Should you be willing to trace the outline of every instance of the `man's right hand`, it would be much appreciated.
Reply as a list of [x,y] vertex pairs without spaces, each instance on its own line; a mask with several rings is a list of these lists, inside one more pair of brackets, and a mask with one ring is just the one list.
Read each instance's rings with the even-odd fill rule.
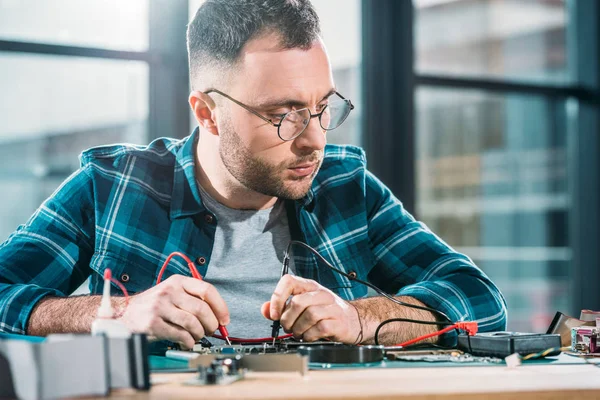
[[191,349],[197,341],[206,335],[210,335],[217,330],[218,326],[229,324],[230,320],[229,312],[226,304],[213,285],[197,279],[180,275],[174,275],[159,284],[141,293],[130,297],[129,304],[121,319],[132,331],[145,333],[158,339],[164,339],[178,342]]

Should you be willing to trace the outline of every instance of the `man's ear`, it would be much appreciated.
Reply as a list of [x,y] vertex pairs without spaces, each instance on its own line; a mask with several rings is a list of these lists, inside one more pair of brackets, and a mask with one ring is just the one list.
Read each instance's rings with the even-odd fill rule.
[[219,135],[217,124],[216,126],[216,115],[215,111],[216,105],[210,96],[200,91],[191,91],[189,98],[189,103],[192,110],[199,125],[214,135]]

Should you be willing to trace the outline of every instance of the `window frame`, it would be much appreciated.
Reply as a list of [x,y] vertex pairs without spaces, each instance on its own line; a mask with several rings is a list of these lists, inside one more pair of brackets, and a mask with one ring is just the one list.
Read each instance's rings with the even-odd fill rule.
[[600,237],[600,141],[600,41],[600,4],[593,1],[566,1],[568,15],[567,38],[568,64],[574,77],[569,84],[558,84],[494,78],[456,77],[417,73],[414,68],[414,8],[411,1],[382,0],[375,2],[362,0],[363,28],[363,97],[365,109],[363,113],[363,136],[370,167],[403,203],[406,209],[414,214],[416,210],[415,92],[419,87],[436,88],[474,89],[489,93],[538,95],[555,101],[566,101],[568,123],[567,140],[569,196],[571,206],[568,212],[569,229],[567,233],[572,254],[571,268],[572,274],[571,309],[566,311],[577,316],[582,308],[600,309],[600,247],[597,242]]
[[129,51],[90,47],[53,44],[12,40],[0,40],[0,52],[11,52],[46,55],[108,59],[128,61],[141,61],[147,63],[149,70],[149,108],[147,141],[164,136],[168,136],[181,138],[190,134],[190,122],[186,99],[189,94],[189,86],[186,41],[186,29],[189,9],[187,0],[175,0],[167,2],[159,0],[149,0],[149,45],[147,51]]

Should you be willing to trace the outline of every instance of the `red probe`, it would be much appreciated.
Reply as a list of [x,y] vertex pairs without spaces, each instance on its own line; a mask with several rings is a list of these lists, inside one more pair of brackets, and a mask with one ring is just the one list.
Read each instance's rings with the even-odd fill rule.
[[[184,254],[180,252],[172,252],[167,258],[161,269],[157,278],[156,284],[159,284],[161,282],[163,274],[171,259],[175,256],[179,256],[185,260],[190,270],[193,277],[199,280],[202,280],[202,276],[197,270],[193,262]],[[231,342],[229,338],[229,334],[225,326],[219,325],[218,329],[221,334],[222,338],[231,346]]]

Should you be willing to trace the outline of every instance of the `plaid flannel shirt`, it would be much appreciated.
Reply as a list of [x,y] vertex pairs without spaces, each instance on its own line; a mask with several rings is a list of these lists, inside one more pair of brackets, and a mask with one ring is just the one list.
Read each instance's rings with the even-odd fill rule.
[[[217,220],[202,204],[195,178],[195,150],[198,134],[197,128],[192,135],[181,140],[161,138],[146,146],[116,145],[93,148],[81,154],[81,168],[73,174],[43,203],[26,224],[20,226],[0,247],[0,332],[25,334],[29,316],[36,303],[45,296],[67,296],[91,276],[89,287],[92,294],[101,293],[103,270],[108,266],[132,294],[153,286],[162,263],[171,252],[180,251],[193,257],[200,273],[204,275],[209,267]],[[357,147],[327,145],[324,160],[308,194],[301,200],[286,202],[292,239],[302,240],[316,249],[335,266],[369,281],[390,294],[411,296],[445,313],[453,320],[476,320],[481,331],[503,330],[506,324],[506,305],[500,291],[468,257],[455,251],[420,222],[416,221],[386,187],[367,170],[364,152]],[[300,250],[295,260],[297,275],[317,281],[347,301],[367,295],[367,288],[318,264],[313,256]],[[191,275],[186,265],[175,258],[168,269],[169,274]]]

